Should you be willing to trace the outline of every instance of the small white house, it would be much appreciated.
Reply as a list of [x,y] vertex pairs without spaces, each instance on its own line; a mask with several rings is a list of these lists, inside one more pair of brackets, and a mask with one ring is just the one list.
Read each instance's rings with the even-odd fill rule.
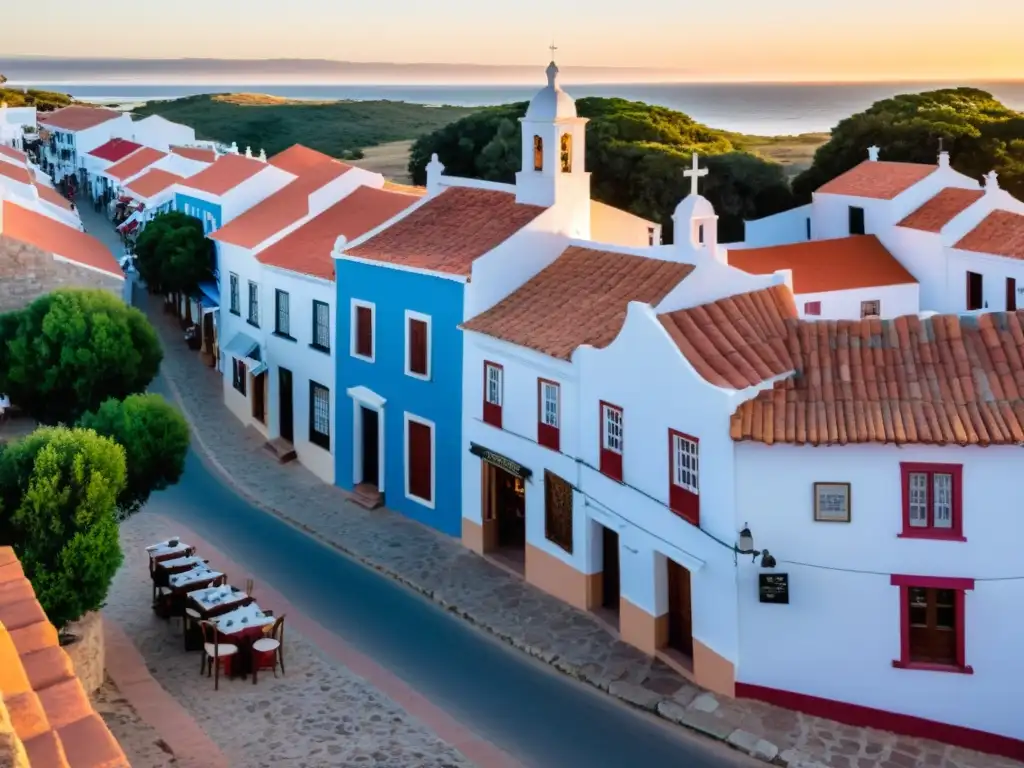
[[158,115],[152,115],[131,123],[131,134],[126,137],[142,145],[168,152],[175,146],[185,146],[193,144],[196,140],[195,128],[170,121]]
[[84,188],[87,182],[85,174],[85,158],[88,153],[115,137],[130,135],[131,119],[127,113],[101,108],[73,105],[50,112],[38,114],[42,143],[42,163],[49,174],[57,181],[69,176],[76,176],[80,188]]
[[0,145],[0,191],[5,197],[14,201],[19,205],[79,230],[82,229],[80,218],[71,202],[50,186],[49,178],[30,162],[27,155],[7,145]]
[[21,107],[9,107],[6,102],[0,102],[0,145],[8,146],[21,151],[25,148],[25,137],[35,138],[37,129],[37,115],[35,106]]

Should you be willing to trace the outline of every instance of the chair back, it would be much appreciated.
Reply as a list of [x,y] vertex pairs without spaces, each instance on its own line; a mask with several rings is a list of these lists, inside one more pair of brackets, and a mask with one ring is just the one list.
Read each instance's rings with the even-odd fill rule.
[[210,643],[214,645],[216,650],[218,642],[218,637],[219,633],[216,625],[208,620],[203,620],[199,622],[202,633],[204,643]]
[[283,614],[279,617],[277,617],[271,628],[270,637],[278,641],[283,647],[284,641],[284,625],[285,615]]
[[253,592],[254,586],[254,580],[250,578],[246,580],[245,587],[245,591],[247,595],[251,597]]

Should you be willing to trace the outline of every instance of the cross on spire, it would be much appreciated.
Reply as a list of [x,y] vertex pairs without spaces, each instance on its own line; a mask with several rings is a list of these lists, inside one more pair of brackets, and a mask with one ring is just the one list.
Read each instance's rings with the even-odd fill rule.
[[551,53],[551,61],[555,61],[555,52],[557,48],[552,40],[551,46],[550,44],[549,49]]
[[691,190],[690,194],[694,195],[698,195],[698,178],[708,175],[709,172],[707,168],[700,169],[698,165],[698,155],[694,152],[692,156],[692,165],[690,170],[684,171],[683,176],[691,179]]

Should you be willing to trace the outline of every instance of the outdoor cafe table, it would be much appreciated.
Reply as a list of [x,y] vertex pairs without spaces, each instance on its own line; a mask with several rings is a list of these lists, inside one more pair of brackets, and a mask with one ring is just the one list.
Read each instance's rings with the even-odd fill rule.
[[205,564],[205,560],[198,556],[187,556],[170,559],[166,559],[154,563],[152,570],[152,577],[155,587],[169,586],[169,576],[175,574],[185,572],[197,567]]
[[176,538],[172,538],[145,548],[151,560],[156,563],[169,559],[186,556],[194,548]]
[[[252,603],[253,599],[243,591],[229,586],[206,588],[188,592],[186,600],[186,607],[190,607],[198,613],[201,620],[209,620]],[[185,644],[186,650],[197,650],[202,648],[202,633],[197,621],[187,622]]]
[[266,635],[276,618],[270,616],[266,616],[255,602],[210,620],[217,626],[218,642],[232,644],[238,646],[238,653],[225,661],[225,672],[231,676],[246,675],[251,671],[252,653],[252,643]]
[[171,591],[170,595],[158,602],[157,611],[165,617],[178,616],[183,615],[184,611],[186,593],[211,586],[213,581],[222,577],[223,573],[210,569],[205,565],[199,564],[187,571],[169,575],[167,585]]

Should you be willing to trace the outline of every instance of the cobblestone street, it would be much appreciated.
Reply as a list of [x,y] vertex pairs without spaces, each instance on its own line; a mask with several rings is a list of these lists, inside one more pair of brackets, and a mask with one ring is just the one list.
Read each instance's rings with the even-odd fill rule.
[[601,622],[564,604],[462,547],[460,543],[384,509],[369,512],[349,502],[347,494],[320,481],[296,462],[281,466],[262,448],[264,440],[253,430],[244,428],[223,405],[220,377],[184,345],[177,323],[162,312],[162,303],[136,290],[136,302],[148,312],[165,345],[164,377],[192,424],[196,447],[249,501],[294,523],[313,535],[419,591],[468,620],[569,675],[589,683],[625,701],[771,762],[802,768],[1020,768],[1020,763],[923,740],[849,726],[748,700],[732,700],[701,691],[666,665],[617,640]]

